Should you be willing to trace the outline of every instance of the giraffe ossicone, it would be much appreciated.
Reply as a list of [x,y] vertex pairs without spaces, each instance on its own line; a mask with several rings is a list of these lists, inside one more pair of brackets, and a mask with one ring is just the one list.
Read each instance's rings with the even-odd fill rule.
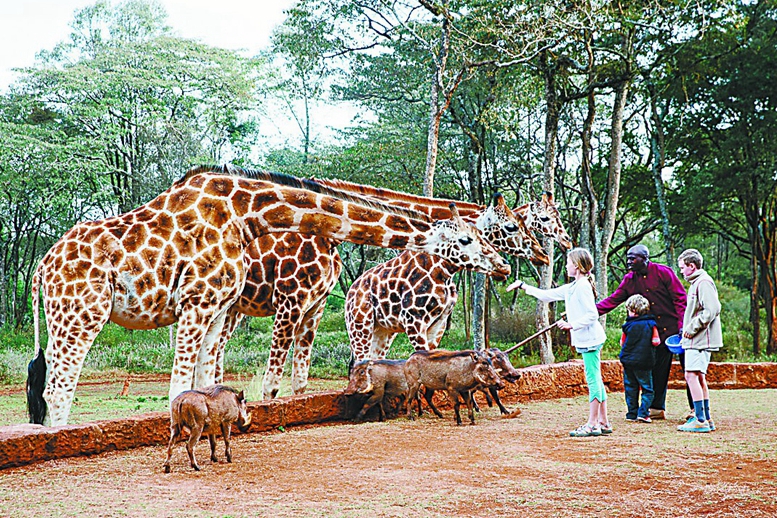
[[362,244],[446,254],[454,262],[465,254],[494,253],[473,229],[460,227],[458,233],[443,232],[440,225],[412,217],[413,212],[311,185],[289,176],[276,177],[255,171],[220,167],[193,169],[161,195],[129,213],[75,225],[43,257],[33,277],[33,311],[37,330],[39,317],[39,293],[43,300],[49,341],[43,357],[36,330],[36,357],[29,367],[28,402],[32,422],[54,426],[66,424],[83,361],[97,334],[109,320],[131,329],[151,329],[179,322],[169,395],[171,401],[182,391],[214,383],[218,342],[228,312],[243,290],[246,275],[243,255],[251,242],[267,232],[299,232]]

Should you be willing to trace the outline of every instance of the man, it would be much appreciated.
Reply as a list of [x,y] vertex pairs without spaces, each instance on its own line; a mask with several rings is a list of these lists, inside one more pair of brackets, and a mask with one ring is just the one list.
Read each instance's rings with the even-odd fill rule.
[[[672,268],[649,261],[649,251],[645,245],[635,245],[627,251],[627,266],[629,270],[614,293],[597,304],[597,309],[600,315],[608,313],[624,302],[632,295],[639,294],[647,298],[650,304],[650,312],[655,316],[661,343],[656,349],[656,359],[652,374],[655,394],[649,413],[651,419],[665,419],[666,393],[673,355],[665,345],[666,338],[680,332],[686,307],[686,291]],[[681,364],[683,359],[681,354]]]

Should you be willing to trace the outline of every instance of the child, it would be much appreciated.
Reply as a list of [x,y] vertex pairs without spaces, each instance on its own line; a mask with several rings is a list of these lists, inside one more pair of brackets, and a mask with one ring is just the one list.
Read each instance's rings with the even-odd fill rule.
[[[625,305],[628,312],[628,318],[622,326],[621,350],[619,357],[623,366],[624,378],[624,389],[627,408],[626,420],[634,422],[651,423],[650,408],[654,395],[652,376],[652,372],[655,362],[655,348],[661,344],[654,315],[648,313],[650,306],[649,301],[641,295],[635,294],[627,299]],[[643,391],[640,405],[640,387]]]
[[593,266],[593,260],[589,251],[582,248],[575,248],[567,253],[567,275],[575,280],[554,289],[544,290],[530,286],[519,280],[508,286],[507,291],[519,288],[543,302],[564,300],[569,321],[560,320],[556,323],[560,329],[571,330],[571,343],[583,356],[585,372],[589,393],[589,415],[587,423],[570,432],[570,436],[577,437],[598,436],[612,433],[612,428],[607,417],[606,390],[602,380],[600,358],[600,351],[606,339],[606,334],[598,319],[598,314],[595,303],[595,290],[593,277],[591,273]]
[[703,259],[699,251],[694,249],[687,249],[678,257],[678,266],[683,276],[690,284],[687,297],[687,305],[683,320],[681,344],[685,355],[685,378],[693,400],[695,416],[682,425],[678,426],[678,431],[707,433],[716,429],[710,416],[708,387],[706,381],[706,375],[712,352],[719,350],[723,346],[720,316],[721,307],[715,283],[709,275],[702,269]]

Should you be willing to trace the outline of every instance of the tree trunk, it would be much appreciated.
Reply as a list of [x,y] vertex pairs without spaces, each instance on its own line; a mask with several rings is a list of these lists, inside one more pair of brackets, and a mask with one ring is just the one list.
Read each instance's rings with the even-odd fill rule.
[[434,189],[434,180],[438,150],[438,144],[440,123],[443,112],[439,104],[440,89],[446,68],[450,42],[450,23],[445,16],[442,22],[442,32],[440,43],[439,53],[434,57],[435,65],[431,80],[430,101],[429,112],[430,116],[427,141],[427,150],[425,174],[423,186],[423,192],[424,196],[432,197]]
[[473,297],[472,305],[473,315],[473,349],[478,350],[486,349],[485,316],[486,312],[487,282],[487,276],[479,272],[474,275],[475,278],[472,291]]
[[667,264],[673,267],[675,263],[674,256],[674,246],[671,234],[668,212],[662,174],[665,164],[665,145],[663,125],[663,116],[659,113],[657,105],[657,96],[654,83],[647,81],[647,88],[649,93],[651,109],[651,118],[653,125],[650,134],[651,147],[653,158],[651,166],[653,176],[662,220],[662,230]]
[[602,295],[608,292],[607,280],[608,262],[608,253],[614,232],[617,213],[621,173],[621,154],[623,131],[623,118],[630,82],[624,81],[616,87],[611,122],[611,145],[607,184],[607,194],[605,200],[605,212],[600,231],[599,248],[600,252],[596,257],[596,282],[597,292]]
[[[545,144],[543,170],[543,188],[552,194],[554,190],[556,162],[557,138],[561,101],[557,95],[556,74],[556,69],[548,63],[547,52],[541,54],[542,68],[544,72],[546,109],[545,126]],[[550,260],[548,265],[539,267],[540,277],[539,288],[548,290],[551,286],[553,273],[553,241],[546,237],[543,241],[543,246]],[[555,362],[552,346],[552,340],[549,332],[539,336],[539,345],[540,359],[543,364],[547,364]],[[538,301],[535,310],[535,323],[538,330],[549,326],[549,316],[548,305]]]
[[760,332],[759,297],[759,280],[757,259],[754,246],[751,242],[753,252],[751,260],[751,271],[752,287],[750,295],[750,318],[753,329],[753,354],[757,357],[760,353]]

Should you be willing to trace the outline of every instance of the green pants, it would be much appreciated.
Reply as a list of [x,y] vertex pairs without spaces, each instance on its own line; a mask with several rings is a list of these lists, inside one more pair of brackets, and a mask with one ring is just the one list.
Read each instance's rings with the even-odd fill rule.
[[594,351],[586,352],[581,353],[583,358],[586,380],[589,391],[589,402],[596,400],[603,402],[607,400],[606,390],[602,379],[600,354],[601,348]]

